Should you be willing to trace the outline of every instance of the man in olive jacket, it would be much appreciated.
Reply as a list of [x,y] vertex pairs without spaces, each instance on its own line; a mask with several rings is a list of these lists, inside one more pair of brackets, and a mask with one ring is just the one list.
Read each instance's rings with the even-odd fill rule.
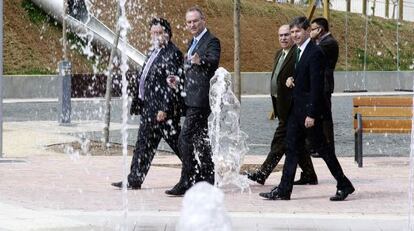
[[[286,152],[286,146],[285,142],[288,114],[291,107],[292,95],[292,88],[288,88],[285,83],[288,77],[294,76],[295,58],[294,54],[296,50],[296,46],[291,39],[289,25],[282,25],[278,31],[278,38],[281,49],[276,52],[271,79],[271,96],[274,112],[278,119],[278,126],[276,129],[271,145],[271,149],[266,158],[266,159],[258,171],[248,173],[248,178],[261,184],[264,184],[266,180]],[[317,184],[318,180],[309,155],[302,155],[298,163],[303,171],[301,178],[296,184]],[[304,147],[303,146],[301,152],[305,152]]]

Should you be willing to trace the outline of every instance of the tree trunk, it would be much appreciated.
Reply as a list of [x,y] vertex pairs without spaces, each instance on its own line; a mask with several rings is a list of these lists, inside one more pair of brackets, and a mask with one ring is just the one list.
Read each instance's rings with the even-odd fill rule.
[[397,6],[396,2],[393,1],[393,6],[392,19],[395,19],[395,15],[396,7]]
[[[106,147],[109,142],[109,135],[110,119],[111,105],[112,83],[112,77],[114,65],[113,64],[113,60],[116,54],[120,36],[120,29],[121,29],[117,24],[116,29],[116,36],[113,43],[109,60],[108,69],[107,73],[108,73],[106,84],[105,103],[105,107],[104,126],[103,133],[104,141],[102,145],[104,147]],[[118,3],[117,13],[117,17],[116,17],[118,20],[121,14],[121,9]]]
[[241,83],[240,62],[240,0],[234,0],[234,92],[239,101],[240,103],[241,101]]
[[349,12],[351,11],[351,0],[346,0],[346,11]]
[[372,8],[372,16],[375,16],[376,0],[373,0],[373,4],[371,8]]
[[325,18],[329,21],[330,11],[329,0],[323,0],[323,14]]
[[389,18],[389,0],[385,0],[385,17],[388,18]]
[[362,13],[363,15],[367,15],[367,0],[362,0],[362,5],[363,3],[362,8]]

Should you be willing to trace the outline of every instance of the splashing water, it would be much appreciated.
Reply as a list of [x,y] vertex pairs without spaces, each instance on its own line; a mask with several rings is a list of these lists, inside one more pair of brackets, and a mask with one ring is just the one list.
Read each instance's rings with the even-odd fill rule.
[[80,156],[79,151],[73,150],[75,149],[71,146],[67,145],[65,145],[64,149],[64,153],[69,156],[71,160],[75,162],[79,160]]
[[126,74],[129,68],[127,61],[128,61],[128,58],[125,51],[126,51],[127,32],[130,27],[130,25],[127,19],[125,11],[125,6],[126,0],[119,0],[120,8],[121,12],[120,16],[118,20],[118,26],[120,29],[120,39],[126,42],[120,44],[121,56],[121,63],[120,67],[122,78],[122,123],[121,127],[122,141],[123,170],[123,185],[122,190],[123,210],[123,214],[124,222],[122,225],[121,230],[125,231],[128,230],[128,220],[127,222],[128,214],[128,208],[127,185],[128,164],[127,161],[127,153],[128,141],[127,143],[128,135],[127,129],[128,115],[128,95],[127,91],[128,83],[127,79]]
[[244,160],[244,156],[249,150],[246,142],[247,134],[240,130],[240,103],[234,94],[231,89],[231,74],[221,67],[215,72],[215,76],[210,81],[210,105],[212,112],[209,118],[209,135],[211,142],[213,156],[213,160],[215,167],[215,184],[219,187],[230,184],[236,185],[242,190],[249,188],[247,177],[239,174],[240,168]]
[[201,231],[209,231],[213,230],[218,231],[231,231],[231,221],[224,208],[224,193],[219,189],[210,185],[209,183],[203,182],[199,182],[188,190],[185,195],[183,201],[183,205],[179,221],[176,227],[176,231],[192,231],[196,230]]

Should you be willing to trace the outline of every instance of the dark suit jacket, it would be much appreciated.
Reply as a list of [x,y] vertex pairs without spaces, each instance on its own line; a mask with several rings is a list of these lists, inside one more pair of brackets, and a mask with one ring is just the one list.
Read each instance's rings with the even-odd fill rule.
[[[172,116],[179,116],[179,111],[180,107],[179,102],[180,92],[169,87],[167,83],[167,77],[170,75],[176,75],[182,78],[183,62],[183,56],[180,50],[170,41],[164,48],[162,48],[158,55],[154,60],[148,72],[145,82],[144,88],[145,88],[143,100],[139,99],[139,85],[140,79],[137,82],[137,90],[131,106],[131,114],[140,114],[145,117],[151,118],[155,118],[159,110],[166,112],[168,118],[172,118]],[[143,71],[150,55],[149,55],[138,76],[139,79]]]
[[[292,89],[287,87],[286,86],[286,81],[288,77],[293,77],[294,73],[294,69],[295,57],[294,55],[296,48],[295,44],[289,51],[284,61],[277,77],[277,97],[272,97],[274,108],[274,114],[280,119],[278,120],[287,121],[287,117],[290,109],[291,103],[291,97]],[[276,53],[274,60],[273,70],[271,75],[273,79],[273,77],[278,61],[282,53],[283,49],[279,49]]]
[[339,48],[338,43],[334,37],[330,34],[329,35],[322,39],[319,43],[319,45],[323,51],[326,57],[327,61],[327,63],[325,71],[325,92],[329,93],[333,93],[334,89],[334,72],[336,64],[338,59],[339,53]]
[[323,99],[324,93],[324,81],[325,57],[320,47],[310,41],[302,54],[299,62],[296,67],[294,75],[294,81],[295,85],[292,96],[294,110],[302,112],[304,116],[308,116],[315,119],[321,118],[324,103]]
[[[193,51],[192,56],[196,53],[200,56],[201,60],[201,65],[192,64],[185,67],[185,74],[184,91],[186,95],[184,99],[186,106],[191,107],[205,108],[209,108],[209,96],[210,80],[213,76],[219,64],[221,48],[219,39],[218,39],[211,33],[207,30],[198,43]],[[193,41],[190,41],[188,49],[189,49]]]

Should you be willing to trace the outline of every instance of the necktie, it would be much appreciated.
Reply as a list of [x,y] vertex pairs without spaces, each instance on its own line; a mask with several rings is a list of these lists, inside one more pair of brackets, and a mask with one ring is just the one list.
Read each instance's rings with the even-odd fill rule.
[[145,83],[146,78],[149,70],[152,65],[153,61],[154,61],[158,54],[161,49],[157,49],[153,51],[148,61],[145,66],[141,76],[140,78],[139,87],[139,97],[140,99],[144,99]]
[[274,72],[271,81],[271,94],[275,96],[276,96],[277,92],[277,78],[283,64],[285,57],[285,53],[283,50],[280,56]]
[[193,51],[195,48],[198,42],[195,38],[194,38],[191,46],[188,51],[187,55],[188,59],[190,59]]
[[296,70],[296,67],[300,60],[300,55],[301,51],[298,47],[296,50],[295,68]]

